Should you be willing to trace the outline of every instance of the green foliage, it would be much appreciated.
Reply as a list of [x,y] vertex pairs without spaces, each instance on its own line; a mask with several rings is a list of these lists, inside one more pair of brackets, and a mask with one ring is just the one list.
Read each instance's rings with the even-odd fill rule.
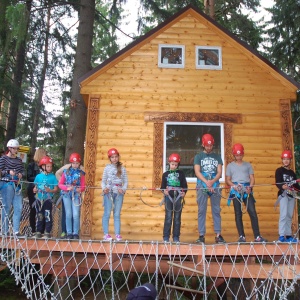
[[26,39],[27,33],[27,25],[29,16],[26,8],[26,4],[22,3],[17,3],[17,4],[13,6],[13,5],[7,7],[6,14],[6,19],[11,29],[11,34],[13,38],[17,41],[16,46],[18,48],[22,42]]
[[300,71],[299,67],[300,63],[300,38],[299,40],[300,32],[299,30],[300,26],[300,2],[297,0],[288,0],[286,1],[278,0],[273,7],[269,11],[272,15],[267,32],[268,37],[266,40],[266,44],[265,48],[268,54],[268,58],[279,68],[294,78],[299,82],[300,80]]

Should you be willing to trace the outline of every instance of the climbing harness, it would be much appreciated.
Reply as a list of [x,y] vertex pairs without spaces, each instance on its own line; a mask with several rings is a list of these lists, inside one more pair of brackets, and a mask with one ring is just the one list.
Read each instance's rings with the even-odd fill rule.
[[[247,212],[248,208],[248,199],[250,194],[253,196],[253,192],[252,191],[249,193],[247,189],[247,187],[251,187],[249,183],[240,183],[234,182],[234,184],[236,188],[232,187],[231,187],[228,199],[227,200],[227,205],[230,206],[231,202],[231,200],[235,199],[238,200],[241,206],[241,210],[243,214]],[[246,210],[244,212],[243,208],[243,204],[244,202],[246,206]],[[253,198],[254,200],[255,203],[255,199]]]

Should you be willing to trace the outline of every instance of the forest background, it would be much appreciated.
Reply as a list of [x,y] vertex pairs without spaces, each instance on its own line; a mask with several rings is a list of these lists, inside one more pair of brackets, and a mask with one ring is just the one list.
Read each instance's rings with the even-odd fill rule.
[[[159,24],[190,3],[202,10],[242,40],[258,51],[280,69],[299,82],[300,44],[300,0],[268,1],[274,5],[266,9],[269,16],[267,21],[261,13],[263,1],[255,0],[181,0],[67,0],[63,1],[53,0],[0,0],[0,99],[1,103],[0,120],[0,142],[4,150],[8,139],[17,138],[22,145],[30,146],[32,156],[37,147],[43,147],[54,159],[56,165],[60,166],[67,161],[71,152],[79,152],[83,157],[86,125],[87,109],[80,94],[78,79],[93,68],[107,59],[124,47],[124,40],[129,43]],[[295,151],[299,155],[300,145],[299,123],[300,96],[293,107]],[[130,27],[124,25],[129,18],[137,26],[130,32],[126,32]],[[300,158],[295,161],[300,163]]]

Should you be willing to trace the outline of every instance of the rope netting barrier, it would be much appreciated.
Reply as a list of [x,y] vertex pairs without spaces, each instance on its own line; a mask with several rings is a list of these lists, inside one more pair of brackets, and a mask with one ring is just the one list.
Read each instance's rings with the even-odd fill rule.
[[[166,243],[155,241],[115,241],[105,242],[101,240],[72,240],[32,238],[25,235],[20,237],[12,234],[12,216],[9,216],[9,234],[1,234],[0,262],[2,266],[8,267],[15,278],[16,284],[20,286],[28,299],[125,299],[129,291],[136,286],[149,282],[155,286],[158,292],[157,299],[279,299],[300,299],[296,296],[290,298],[291,295],[299,295],[298,281],[300,280],[299,244],[274,242],[268,243],[233,243],[206,245],[202,244]],[[29,205],[25,198],[23,209],[21,228],[23,234],[31,233],[28,225]],[[54,229],[59,237],[60,210],[55,206],[53,210],[54,220]]]

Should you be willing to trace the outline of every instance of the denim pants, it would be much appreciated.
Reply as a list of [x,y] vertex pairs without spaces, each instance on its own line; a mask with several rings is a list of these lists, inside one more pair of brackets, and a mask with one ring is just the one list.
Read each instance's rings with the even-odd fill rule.
[[[165,195],[165,217],[163,233],[163,238],[165,239],[169,239],[171,232],[172,220],[173,219],[173,238],[178,238],[179,240],[180,234],[181,220],[182,208],[182,204],[181,202],[182,198],[177,199],[174,204],[167,195],[166,197]],[[174,216],[174,220],[173,218],[173,214]]]
[[197,185],[198,190],[197,191],[198,216],[198,230],[200,235],[205,235],[206,231],[206,215],[207,211],[208,197],[210,197],[211,203],[211,208],[214,226],[214,231],[217,235],[221,233],[221,216],[220,214],[221,210],[220,205],[221,199],[220,190],[215,188],[215,192],[209,196],[207,192],[202,189],[203,185],[201,183]]
[[46,233],[51,233],[52,227],[52,200],[50,199],[48,199],[43,201],[38,200],[39,202],[37,206],[36,207],[37,222],[36,227],[36,231],[42,233],[44,229],[45,234]]
[[0,181],[0,191],[2,198],[2,233],[4,234],[8,233],[9,228],[8,227],[8,226],[9,217],[12,205],[14,210],[13,215],[13,232],[15,233],[19,232],[22,210],[22,194],[19,192],[21,191],[15,192],[15,188],[14,184],[9,183],[2,181]]
[[112,194],[108,193],[110,194],[105,194],[104,197],[103,201],[104,211],[102,221],[102,225],[104,234],[108,234],[109,232],[109,220],[112,209],[113,210],[114,224],[114,230],[116,235],[121,233],[120,232],[120,226],[121,228],[120,219],[120,215],[123,202],[124,195],[123,194],[115,193]]
[[[259,228],[258,219],[255,207],[255,200],[252,194],[249,194],[249,196],[247,199],[243,201],[247,208],[247,211],[249,215],[251,222],[254,238],[256,238],[261,235],[260,234]],[[233,198],[233,203],[234,207],[235,215],[236,226],[238,231],[239,236],[244,236],[245,238],[244,228],[242,219],[243,215],[242,209],[243,209],[241,201],[235,198]]]
[[81,205],[80,194],[76,192],[73,199],[71,198],[70,193],[67,193],[63,194],[63,203],[65,211],[65,215],[66,231],[68,235],[79,235],[80,223],[80,213]]

